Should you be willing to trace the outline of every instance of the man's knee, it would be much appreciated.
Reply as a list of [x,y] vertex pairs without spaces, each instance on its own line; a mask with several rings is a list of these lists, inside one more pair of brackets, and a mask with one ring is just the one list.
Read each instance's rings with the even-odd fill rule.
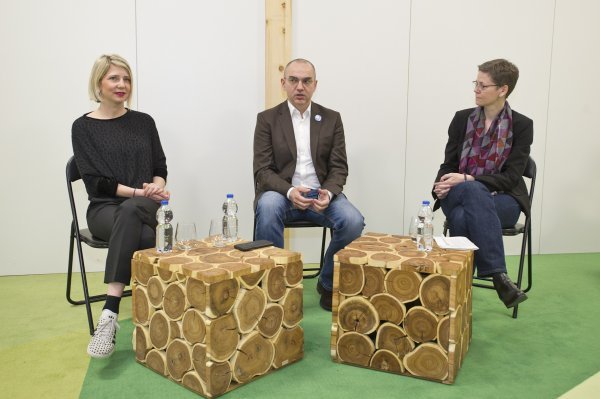
[[357,237],[361,234],[364,227],[364,217],[357,208],[353,206],[350,202],[346,200],[342,205],[340,215],[341,216],[339,220],[340,224],[340,229],[346,231],[350,235]]
[[262,193],[257,203],[256,212],[257,218],[271,218],[280,216],[285,210],[287,200],[284,196],[279,193],[272,191],[269,191]]
[[354,233],[354,235],[359,236],[362,232],[365,225],[363,215],[355,208],[353,208],[353,212],[348,213],[346,221],[347,227],[350,232]]

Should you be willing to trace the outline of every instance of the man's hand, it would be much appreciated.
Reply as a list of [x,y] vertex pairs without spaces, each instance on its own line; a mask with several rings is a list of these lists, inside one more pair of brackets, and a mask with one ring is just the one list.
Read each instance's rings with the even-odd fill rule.
[[319,196],[317,200],[314,200],[313,204],[313,208],[316,212],[320,212],[319,213],[323,211],[328,207],[330,203],[330,199],[328,190],[323,189],[319,189]]
[[295,208],[305,210],[312,206],[317,200],[304,197],[302,194],[310,192],[310,188],[300,186],[294,187],[290,193],[289,198]]

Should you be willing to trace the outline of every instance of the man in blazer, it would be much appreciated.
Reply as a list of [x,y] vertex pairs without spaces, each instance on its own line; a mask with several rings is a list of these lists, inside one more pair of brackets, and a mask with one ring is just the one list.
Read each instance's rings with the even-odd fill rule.
[[343,125],[339,113],[312,102],[311,98],[317,86],[315,67],[308,60],[296,59],[286,65],[281,83],[287,94],[287,101],[258,114],[254,138],[254,157],[253,166],[255,190],[256,229],[254,238],[272,241],[275,246],[283,247],[284,221],[307,220],[332,229],[332,239],[325,255],[323,268],[316,288],[321,295],[320,306],[331,311],[331,295],[333,284],[333,255],[359,236],[364,226],[364,219],[360,212],[350,203],[342,192],[348,173]]

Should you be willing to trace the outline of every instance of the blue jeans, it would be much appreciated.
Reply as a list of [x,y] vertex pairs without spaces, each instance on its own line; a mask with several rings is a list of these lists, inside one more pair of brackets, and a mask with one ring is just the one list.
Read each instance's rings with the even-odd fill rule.
[[298,220],[308,220],[315,223],[333,230],[331,242],[324,256],[324,263],[320,278],[321,285],[327,290],[332,291],[333,281],[333,255],[360,236],[364,227],[364,217],[347,199],[343,193],[338,194],[321,214],[311,209],[301,210],[294,208],[291,202],[282,194],[272,191],[265,191],[259,198],[256,209],[256,225],[255,238],[269,240],[276,246],[282,248],[284,247],[284,222]]
[[507,194],[500,194],[492,195],[485,185],[477,181],[469,181],[455,186],[450,190],[446,198],[441,200],[441,206],[447,220],[451,236],[466,236],[480,249],[475,252],[475,263],[479,277],[489,276],[495,273],[506,272],[505,258],[501,228],[506,227],[512,227],[518,220],[521,210],[519,205],[513,197]]

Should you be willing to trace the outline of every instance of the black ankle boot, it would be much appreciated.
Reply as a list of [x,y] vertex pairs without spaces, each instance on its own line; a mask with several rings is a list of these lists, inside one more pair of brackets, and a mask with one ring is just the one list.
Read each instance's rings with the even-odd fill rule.
[[511,308],[524,301],[527,299],[527,295],[516,286],[509,278],[506,273],[498,273],[493,275],[493,283],[494,287],[497,292],[499,297],[507,308]]
[[321,285],[320,281],[318,281],[317,284],[317,290],[321,297],[319,303],[321,307],[325,310],[330,311],[332,311],[332,292],[327,290]]

